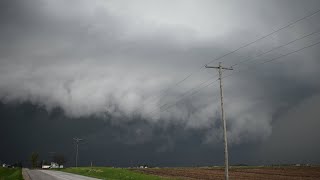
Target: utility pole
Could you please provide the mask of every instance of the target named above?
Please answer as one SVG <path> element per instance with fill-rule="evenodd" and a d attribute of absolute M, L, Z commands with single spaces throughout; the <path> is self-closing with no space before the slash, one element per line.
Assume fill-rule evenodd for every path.
<path fill-rule="evenodd" d="M 228 68 L 222 66 L 221 63 L 222 62 L 219 62 L 219 66 L 204 66 L 207 68 L 214 68 L 219 70 L 219 74 L 220 88 L 221 106 L 221 118 L 223 122 L 223 126 L 224 144 L 225 168 L 225 180 L 229 180 L 229 174 L 228 169 L 229 171 L 228 154 L 228 147 L 227 136 L 226 123 L 224 109 L 223 96 L 223 92 L 222 75 L 222 70 L 233 70 L 233 68 L 232 67 Z"/>
<path fill-rule="evenodd" d="M 56 152 L 47 152 L 51 155 L 49 155 L 51 159 L 51 162 L 54 162 L 54 154 L 56 154 Z"/>
<path fill-rule="evenodd" d="M 76 158 L 75 163 L 76 161 L 76 167 L 78 167 L 78 150 L 79 142 L 83 140 L 84 139 L 76 138 L 76 137 L 72 139 L 76 142 Z"/>

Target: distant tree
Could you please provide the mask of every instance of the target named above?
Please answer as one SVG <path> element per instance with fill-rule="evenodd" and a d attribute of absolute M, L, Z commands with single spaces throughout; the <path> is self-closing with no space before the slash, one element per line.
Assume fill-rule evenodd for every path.
<path fill-rule="evenodd" d="M 65 164 L 66 163 L 66 159 L 64 155 L 60 154 L 55 154 L 53 157 L 53 162 L 56 162 L 59 166 Z"/>
<path fill-rule="evenodd" d="M 33 152 L 31 156 L 31 158 L 32 168 L 36 168 L 37 167 L 38 157 L 39 159 L 39 154 L 35 152 Z"/>

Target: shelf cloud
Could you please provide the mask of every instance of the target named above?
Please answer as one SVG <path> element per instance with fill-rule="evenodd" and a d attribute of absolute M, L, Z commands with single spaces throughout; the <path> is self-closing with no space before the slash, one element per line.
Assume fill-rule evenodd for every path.
<path fill-rule="evenodd" d="M 307 3 L 286 1 L 279 2 L 251 1 L 239 2 L 199 1 L 152 1 L 126 2 L 96 0 L 90 1 L 81 0 L 76 2 L 72 1 L 5 0 L 0 3 L 0 102 L 7 105 L 29 103 L 47 110 L 50 114 L 57 109 L 61 109 L 67 118 L 78 119 L 92 117 L 105 120 L 116 126 L 130 129 L 130 123 L 137 122 L 132 131 L 124 132 L 118 139 L 129 144 L 141 144 L 155 140 L 153 127 L 167 128 L 176 125 L 187 131 L 203 131 L 200 140 L 202 144 L 215 144 L 221 142 L 220 103 L 218 81 L 190 96 L 204 81 L 210 79 L 205 85 L 217 79 L 217 72 L 213 69 L 200 68 L 207 63 L 214 65 L 220 61 L 226 66 L 234 65 L 234 72 L 223 72 L 227 76 L 224 80 L 226 114 L 230 145 L 236 145 L 265 141 L 272 137 L 274 123 L 295 108 L 319 95 L 319 84 L 320 68 L 318 46 L 311 47 L 273 62 L 264 64 L 260 63 L 307 46 L 320 40 L 320 32 L 261 56 L 258 55 L 320 29 L 318 13 L 238 51 L 216 61 L 215 59 L 315 11 L 320 5 L 316 0 Z M 158 152 L 166 151 L 176 146 L 173 137 L 163 136 L 167 144 L 159 147 Z M 89 136 L 102 136 L 105 129 L 98 133 Z M 189 77 L 180 84 L 174 85 L 185 78 Z M 252 60 L 245 63 L 239 63 L 247 59 Z"/>

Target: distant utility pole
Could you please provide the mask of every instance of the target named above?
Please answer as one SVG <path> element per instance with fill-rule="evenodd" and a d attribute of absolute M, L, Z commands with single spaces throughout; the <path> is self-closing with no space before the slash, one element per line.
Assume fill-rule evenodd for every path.
<path fill-rule="evenodd" d="M 228 168 L 229 170 L 228 155 L 228 145 L 227 138 L 226 123 L 224 109 L 223 96 L 223 92 L 222 75 L 222 70 L 233 70 L 232 66 L 231 68 L 230 68 L 223 67 L 219 61 L 219 66 L 216 67 L 212 66 L 204 66 L 207 68 L 214 68 L 219 70 L 220 89 L 221 105 L 221 116 L 223 123 L 223 128 L 224 142 L 224 146 L 225 164 L 225 180 L 227 180 L 229 179 L 229 175 Z"/>
<path fill-rule="evenodd" d="M 76 138 L 76 137 L 72 139 L 76 142 L 76 158 L 75 163 L 76 161 L 76 167 L 78 167 L 78 150 L 79 142 L 83 140 L 84 139 Z"/>
<path fill-rule="evenodd" d="M 54 161 L 54 154 L 56 154 L 56 152 L 47 152 L 51 155 L 49 155 L 51 159 L 51 161 Z"/>

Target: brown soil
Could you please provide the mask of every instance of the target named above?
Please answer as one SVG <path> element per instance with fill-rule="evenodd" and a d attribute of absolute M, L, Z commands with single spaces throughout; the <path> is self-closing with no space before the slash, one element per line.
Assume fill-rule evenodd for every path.
<path fill-rule="evenodd" d="M 231 168 L 229 171 L 229 180 L 290 180 L 313 180 L 320 179 L 320 167 L 262 167 L 252 168 L 241 167 L 237 168 Z M 150 168 L 146 169 L 135 169 L 133 170 L 149 174 L 180 179 L 187 179 L 194 180 L 192 179 L 220 180 L 224 180 L 224 170 L 221 168 Z"/>

